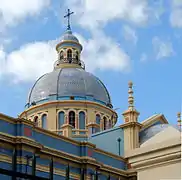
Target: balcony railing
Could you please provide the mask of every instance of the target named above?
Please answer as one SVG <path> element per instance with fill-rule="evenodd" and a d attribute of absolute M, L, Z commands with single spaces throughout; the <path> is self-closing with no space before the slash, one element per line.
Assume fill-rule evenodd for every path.
<path fill-rule="evenodd" d="M 61 59 L 56 61 L 54 65 L 54 67 L 56 67 L 60 64 L 76 64 L 80 65 L 83 69 L 85 69 L 85 65 L 83 61 L 80 61 L 76 58 L 63 58 Z"/>

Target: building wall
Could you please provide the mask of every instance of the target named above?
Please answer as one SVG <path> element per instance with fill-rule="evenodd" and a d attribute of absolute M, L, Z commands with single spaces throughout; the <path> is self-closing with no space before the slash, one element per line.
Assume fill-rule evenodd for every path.
<path fill-rule="evenodd" d="M 55 172 L 55 176 L 65 176 L 65 170 L 69 162 L 70 166 L 71 178 L 78 179 L 74 177 L 79 177 L 82 166 L 82 162 L 87 162 L 85 166 L 89 165 L 91 166 L 86 168 L 91 170 L 86 174 L 90 177 L 90 172 L 93 174 L 95 172 L 96 168 L 100 167 L 99 171 L 101 172 L 101 177 L 107 177 L 109 173 L 113 177 L 117 178 L 122 177 L 127 180 L 126 161 L 123 157 L 121 157 L 98 148 L 95 145 L 88 142 L 78 142 L 52 132 L 34 126 L 32 122 L 22 119 L 16 119 L 5 116 L 0 113 L 0 168 L 11 169 L 12 156 L 14 147 L 16 146 L 18 162 L 18 171 L 25 172 L 26 156 L 28 155 L 32 156 L 35 152 L 39 157 L 37 160 L 37 172 L 39 172 L 44 176 L 48 176 L 49 169 L 48 166 L 50 161 L 50 157 L 53 157 Z M 27 169 L 30 171 L 31 167 Z M 9 179 L 8 177 L 4 178 L 5 179 Z M 13 143 L 17 142 L 16 145 Z M 0 174 L 0 179 L 2 177 Z"/>
<path fill-rule="evenodd" d="M 124 154 L 124 134 L 123 129 L 119 127 L 115 127 L 115 128 L 98 133 L 92 135 L 88 140 L 90 142 L 94 144 L 99 148 L 104 149 L 106 151 L 110 152 L 114 154 L 119 155 L 119 144 L 120 146 L 120 155 L 123 156 Z M 118 140 L 120 137 L 120 145 L 118 141 Z M 108 144 L 109 142 L 109 146 Z"/>
<path fill-rule="evenodd" d="M 146 180 L 146 176 L 148 180 L 177 180 L 181 179 L 181 140 L 179 135 L 177 135 L 171 139 L 169 139 L 165 140 L 164 133 L 165 135 L 165 130 L 164 132 L 160 132 L 161 137 L 158 136 L 159 139 L 164 141 L 156 143 L 156 141 L 153 141 L 153 144 L 151 143 L 147 145 L 133 150 L 127 153 L 126 156 L 127 157 L 130 164 L 130 168 L 134 169 L 137 171 L 137 175 L 139 180 Z M 170 129 L 166 129 L 166 132 L 170 133 Z M 155 136 L 149 141 L 155 140 Z"/>
<path fill-rule="evenodd" d="M 181 178 L 181 165 L 180 160 L 179 162 L 172 164 L 171 163 L 166 165 L 159 166 L 148 168 L 143 170 L 139 170 L 138 173 L 138 180 L 146 180 L 146 176 L 147 178 L 147 180 L 180 180 Z"/>

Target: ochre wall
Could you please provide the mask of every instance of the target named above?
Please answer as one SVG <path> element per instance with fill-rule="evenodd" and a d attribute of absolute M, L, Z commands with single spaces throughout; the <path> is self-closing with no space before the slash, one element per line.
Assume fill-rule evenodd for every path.
<path fill-rule="evenodd" d="M 79 129 L 79 112 L 82 111 L 85 113 L 85 122 L 86 126 L 85 129 L 86 133 L 84 136 L 86 135 L 88 130 L 87 127 L 88 124 L 96 124 L 96 115 L 99 114 L 101 118 L 100 127 L 101 132 L 103 129 L 103 118 L 106 117 L 107 121 L 111 120 L 112 118 L 112 126 L 114 126 L 117 120 L 117 116 L 116 112 L 109 108 L 98 104 L 96 103 L 79 102 L 71 101 L 68 102 L 64 101 L 65 102 L 46 103 L 42 105 L 33 106 L 33 107 L 28 109 L 21 114 L 20 117 L 27 119 L 33 122 L 35 117 L 37 116 L 38 118 L 38 126 L 42 128 L 42 122 L 41 118 L 43 114 L 47 114 L 47 129 L 56 132 L 64 130 L 61 128 L 60 130 L 58 127 L 58 114 L 61 110 L 65 113 L 65 117 L 64 119 L 65 125 L 68 121 L 68 115 L 70 111 L 74 111 L 75 113 L 76 121 L 76 125 L 75 130 Z M 83 131 L 85 130 L 80 130 Z"/>
<path fill-rule="evenodd" d="M 181 165 L 180 161 L 177 163 L 171 164 L 171 163 L 166 165 L 153 167 L 138 171 L 138 180 L 180 180 L 181 178 Z"/>

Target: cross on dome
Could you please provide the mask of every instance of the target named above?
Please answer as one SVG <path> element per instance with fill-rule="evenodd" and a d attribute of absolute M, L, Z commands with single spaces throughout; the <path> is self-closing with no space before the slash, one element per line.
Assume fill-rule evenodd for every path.
<path fill-rule="evenodd" d="M 67 13 L 64 17 L 64 18 L 68 18 L 68 21 L 67 30 L 71 30 L 70 23 L 70 16 L 75 12 L 71 12 L 69 8 Z"/>

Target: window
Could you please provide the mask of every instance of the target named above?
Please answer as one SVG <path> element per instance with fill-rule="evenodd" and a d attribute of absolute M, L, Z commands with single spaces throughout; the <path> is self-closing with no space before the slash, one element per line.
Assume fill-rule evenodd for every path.
<path fill-rule="evenodd" d="M 38 127 L 38 116 L 35 116 L 34 119 L 35 126 Z"/>
<path fill-rule="evenodd" d="M 112 128 L 112 121 L 110 119 L 108 123 L 108 128 Z"/>
<path fill-rule="evenodd" d="M 60 60 L 62 60 L 64 56 L 63 55 L 63 51 L 61 51 L 60 54 Z"/>
<path fill-rule="evenodd" d="M 67 52 L 67 57 L 70 64 L 72 60 L 72 50 L 70 48 Z"/>
<path fill-rule="evenodd" d="M 74 96 L 70 96 L 70 100 L 74 100 Z"/>
<path fill-rule="evenodd" d="M 58 118 L 58 127 L 60 130 L 61 127 L 64 123 L 64 112 L 62 110 L 60 113 L 59 111 Z"/>
<path fill-rule="evenodd" d="M 76 60 L 78 61 L 79 54 L 77 50 L 76 53 Z"/>
<path fill-rule="evenodd" d="M 75 112 L 74 111 L 70 111 L 69 114 L 69 124 L 73 126 L 75 129 Z"/>
<path fill-rule="evenodd" d="M 43 114 L 41 120 L 42 118 L 42 128 L 47 129 L 47 115 L 45 114 Z"/>
<path fill-rule="evenodd" d="M 100 119 L 101 119 L 99 114 L 97 114 L 96 117 L 96 123 L 100 125 Z"/>
<path fill-rule="evenodd" d="M 85 129 L 85 113 L 84 112 L 80 112 L 79 115 L 79 129 Z"/>
<path fill-rule="evenodd" d="M 103 118 L 103 122 L 104 130 L 108 129 L 107 128 L 107 121 L 106 117 Z"/>

